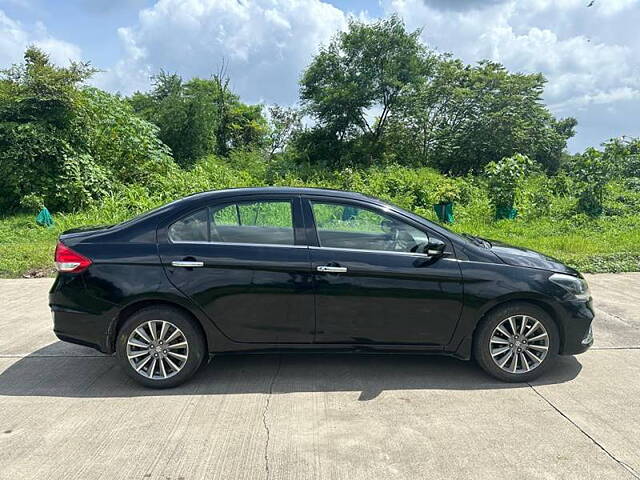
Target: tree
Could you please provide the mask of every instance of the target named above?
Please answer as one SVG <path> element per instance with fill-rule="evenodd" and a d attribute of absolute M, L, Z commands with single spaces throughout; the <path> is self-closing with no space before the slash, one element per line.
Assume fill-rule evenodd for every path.
<path fill-rule="evenodd" d="M 622 177 L 640 177 L 640 138 L 635 138 L 623 136 L 618 138 L 613 138 L 603 144 L 604 149 L 603 153 L 606 161 L 611 165 L 612 172 L 616 173 Z"/>
<path fill-rule="evenodd" d="M 302 130 L 302 114 L 298 109 L 292 108 L 288 108 L 277 105 L 272 105 L 269 109 L 270 130 L 268 138 L 268 150 L 267 155 L 270 160 L 277 152 L 282 152 L 294 136 Z"/>
<path fill-rule="evenodd" d="M 229 88 L 229 80 L 222 71 L 209 79 L 194 78 L 185 83 L 178 74 L 170 74 L 162 71 L 154 78 L 153 89 L 147 93 L 137 92 L 129 98 L 129 103 L 140 116 L 158 126 L 160 139 L 169 146 L 177 163 L 185 168 L 191 166 L 200 158 L 210 154 L 228 156 L 232 149 L 250 149 L 264 146 L 267 129 L 267 123 L 263 115 L 261 106 L 245 105 Z"/>
<path fill-rule="evenodd" d="M 83 87 L 82 83 L 95 71 L 88 63 L 73 63 L 68 67 L 58 67 L 51 63 L 47 55 L 31 46 L 26 50 L 23 63 L 3 71 L 0 80 L 0 211 L 17 209 L 25 198 L 24 205 L 43 202 L 52 210 L 70 210 L 79 208 L 104 195 L 117 183 L 141 182 L 149 173 L 173 164 L 166 147 L 158 140 L 153 126 L 134 115 L 132 111 L 120 98 L 94 89 Z"/>
<path fill-rule="evenodd" d="M 484 61 L 475 66 L 466 66 L 461 61 L 443 56 L 436 66 L 433 78 L 419 84 L 402 100 L 401 113 L 395 119 L 388 143 L 398 150 L 397 156 L 415 164 L 432 163 L 443 171 L 459 174 L 472 171 L 479 172 L 488 163 L 498 158 L 508 157 L 518 153 L 525 154 L 549 171 L 557 171 L 567 139 L 573 135 L 576 122 L 572 117 L 557 121 L 540 101 L 546 79 L 540 74 L 509 73 L 501 64 Z"/>
<path fill-rule="evenodd" d="M 602 152 L 590 147 L 585 150 L 582 154 L 575 155 L 572 161 L 567 167 L 578 188 L 578 202 L 577 207 L 579 211 L 592 216 L 599 216 L 603 211 L 603 205 L 607 184 L 613 170 L 613 166 L 609 160 Z"/>
<path fill-rule="evenodd" d="M 331 140 L 338 147 L 329 149 L 342 157 L 344 152 L 341 147 L 358 138 L 369 163 L 380 156 L 379 145 L 389 123 L 409 88 L 424 81 L 434 67 L 434 56 L 428 52 L 419 39 L 420 31 L 407 32 L 401 18 L 395 16 L 372 23 L 366 23 L 353 19 L 349 21 L 348 31 L 339 33 L 312 61 L 302 75 L 300 93 L 303 106 L 317 121 L 317 129 L 325 130 L 325 134 L 317 135 Z M 334 158 L 326 161 L 344 163 L 345 158 Z"/>
<path fill-rule="evenodd" d="M 23 63 L 2 71 L 0 82 L 0 210 L 5 211 L 18 207 L 22 198 L 29 194 L 35 194 L 51 208 L 66 206 L 66 193 L 84 174 L 91 173 L 94 178 L 103 179 L 105 175 L 82 153 L 82 146 L 86 144 L 87 133 L 78 122 L 78 112 L 83 108 L 84 98 L 78 87 L 85 80 L 91 76 L 94 71 L 88 63 L 71 63 L 69 67 L 63 68 L 54 66 L 45 53 L 34 47 L 30 47 L 25 51 Z M 89 186 L 75 194 L 81 202 L 98 193 Z"/>

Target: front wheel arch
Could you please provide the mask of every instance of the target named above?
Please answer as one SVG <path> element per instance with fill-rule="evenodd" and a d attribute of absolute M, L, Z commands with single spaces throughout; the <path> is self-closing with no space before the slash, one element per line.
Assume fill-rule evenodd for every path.
<path fill-rule="evenodd" d="M 546 302 L 537 298 L 523 297 L 525 298 L 509 298 L 492 305 L 484 311 L 482 313 L 479 317 L 474 326 L 474 330 L 470 336 L 471 344 L 474 341 L 478 331 L 478 328 L 487 317 L 489 315 L 496 310 L 501 309 L 512 304 L 529 304 L 541 309 L 547 313 L 558 329 L 560 348 L 562 349 L 564 345 L 564 334 L 554 309 Z"/>
<path fill-rule="evenodd" d="M 502 303 L 487 311 L 477 324 L 471 342 L 472 346 L 471 357 L 488 374 L 500 380 L 510 382 L 526 382 L 534 379 L 543 374 L 555 361 L 558 355 L 561 342 L 560 328 L 556 320 L 547 310 L 534 302 L 526 301 L 513 301 Z M 490 352 L 486 350 L 485 346 L 495 325 L 510 316 L 518 316 L 523 314 L 538 320 L 542 323 L 542 328 L 546 328 L 549 333 L 548 339 L 550 340 L 546 361 L 540 363 L 530 371 L 516 373 L 514 368 L 513 374 L 502 371 L 502 365 L 497 368 L 495 360 L 489 356 Z"/>

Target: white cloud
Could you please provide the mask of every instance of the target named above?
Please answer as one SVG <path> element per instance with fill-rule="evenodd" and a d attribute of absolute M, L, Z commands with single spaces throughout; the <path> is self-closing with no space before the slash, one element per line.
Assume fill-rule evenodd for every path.
<path fill-rule="evenodd" d="M 153 7 L 141 11 L 136 25 L 118 30 L 125 56 L 115 67 L 98 78 L 97 83 L 125 93 L 148 87 L 150 74 L 162 68 L 188 77 L 196 75 L 206 77 L 217 72 L 224 60 L 227 64 L 233 87 L 246 101 L 259 101 L 291 103 L 297 99 L 297 81 L 302 70 L 322 43 L 326 43 L 337 30 L 346 27 L 346 13 L 320 0 L 159 0 Z"/>
<path fill-rule="evenodd" d="M 66 65 L 71 60 L 78 61 L 81 57 L 81 49 L 77 46 L 73 44 L 56 38 L 50 35 L 42 22 L 38 22 L 31 28 L 27 28 L 21 23 L 9 17 L 0 9 L 0 65 L 7 66 L 21 61 L 25 49 L 30 45 L 36 45 L 49 54 L 52 61 L 60 65 Z"/>
<path fill-rule="evenodd" d="M 431 46 L 443 51 L 450 52 L 471 64 L 484 58 L 500 62 L 511 70 L 529 73 L 543 72 L 548 80 L 544 98 L 558 116 L 575 116 L 579 121 L 577 138 L 570 143 L 574 150 L 598 144 L 611 134 L 610 125 L 630 125 L 633 131 L 624 133 L 640 135 L 640 127 L 628 112 L 640 110 L 640 65 L 637 53 L 640 48 L 640 38 L 637 34 L 637 26 L 640 22 L 640 0 L 596 0 L 590 8 L 588 0 L 494 0 L 487 2 L 457 0 L 451 3 L 440 0 L 387 0 L 384 4 L 387 13 L 397 12 L 404 18 L 410 28 L 423 28 L 423 39 Z M 598 121 L 602 124 L 601 135 L 593 139 Z M 601 108 L 593 108 L 597 103 Z"/>

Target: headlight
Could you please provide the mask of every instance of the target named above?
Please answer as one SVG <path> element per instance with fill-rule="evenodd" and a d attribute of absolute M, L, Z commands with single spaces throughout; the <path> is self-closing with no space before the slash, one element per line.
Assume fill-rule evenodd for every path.
<path fill-rule="evenodd" d="M 570 275 L 555 273 L 550 276 L 549 280 L 553 283 L 560 286 L 573 295 L 578 299 L 587 300 L 590 298 L 590 293 L 588 285 L 584 279 Z"/>

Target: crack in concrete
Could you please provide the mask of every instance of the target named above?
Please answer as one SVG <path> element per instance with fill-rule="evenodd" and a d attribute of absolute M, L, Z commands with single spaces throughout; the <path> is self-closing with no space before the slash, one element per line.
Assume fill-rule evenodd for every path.
<path fill-rule="evenodd" d="M 264 453 L 265 469 L 266 479 L 269 480 L 270 476 L 270 468 L 268 451 L 269 447 L 270 437 L 270 431 L 267 420 L 267 416 L 270 405 L 271 398 L 273 393 L 273 387 L 281 369 L 282 361 L 282 357 L 281 353 L 278 357 L 278 364 L 275 372 L 270 382 L 268 392 L 262 417 L 263 424 L 265 431 L 266 436 L 265 441 Z"/>
<path fill-rule="evenodd" d="M 590 351 L 613 350 L 635 350 L 640 349 L 640 346 L 623 346 L 619 347 L 613 346 L 611 347 L 592 347 L 588 350 Z"/>
<path fill-rule="evenodd" d="M 542 399 L 559 414 L 570 423 L 579 431 L 608 456 L 635 478 L 640 480 L 640 474 L 632 467 L 623 461 L 619 459 L 605 448 L 605 447 L 583 429 L 574 421 L 570 418 L 535 388 L 534 386 L 527 382 L 530 388 Z"/>
<path fill-rule="evenodd" d="M 0 354 L 0 358 L 19 358 L 23 359 L 38 358 L 112 358 L 112 355 L 98 354 L 69 355 L 63 354 Z"/>

